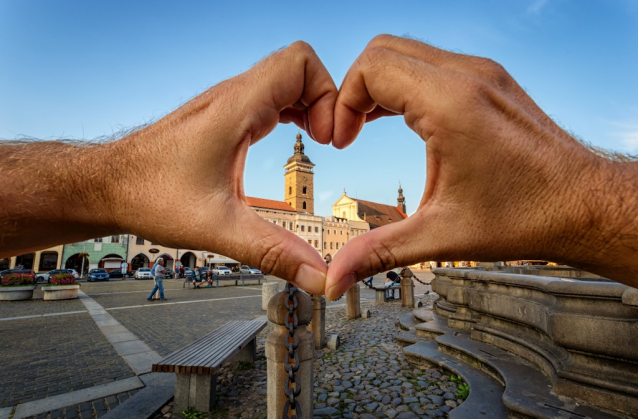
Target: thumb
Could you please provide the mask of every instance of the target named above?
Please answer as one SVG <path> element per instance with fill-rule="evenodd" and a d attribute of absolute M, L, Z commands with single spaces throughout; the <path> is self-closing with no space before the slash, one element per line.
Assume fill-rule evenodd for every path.
<path fill-rule="evenodd" d="M 419 211 L 405 220 L 372 230 L 347 242 L 334 257 L 327 274 L 326 283 L 326 297 L 330 300 L 337 298 L 360 280 L 380 272 L 426 260 L 429 250 L 433 248 L 431 241 L 426 238 L 422 228 L 425 224 L 423 212 Z"/>
<path fill-rule="evenodd" d="M 227 243 L 232 245 L 229 256 L 259 268 L 262 272 L 273 275 L 290 282 L 310 293 L 317 294 L 323 294 L 325 287 L 325 282 L 327 267 L 319 252 L 301 238 L 286 229 L 265 220 L 246 205 L 237 218 L 236 227 L 232 231 L 233 237 L 227 237 Z"/>

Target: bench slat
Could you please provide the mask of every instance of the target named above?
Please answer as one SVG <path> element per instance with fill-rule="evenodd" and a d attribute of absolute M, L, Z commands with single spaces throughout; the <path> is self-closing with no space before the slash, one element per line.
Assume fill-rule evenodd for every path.
<path fill-rule="evenodd" d="M 234 323 L 235 329 L 226 332 L 227 334 L 220 336 L 218 333 L 211 337 L 218 339 L 224 339 L 211 342 L 209 338 L 206 342 L 197 342 L 186 347 L 188 351 L 185 356 L 170 361 L 172 364 L 188 366 L 189 365 L 206 365 L 206 360 L 211 358 L 224 349 L 224 347 L 228 345 L 227 341 L 234 339 L 238 336 L 242 335 L 246 325 Z M 207 354 L 202 354 L 202 350 L 207 349 Z M 163 363 L 168 363 L 166 359 Z M 201 344 L 204 343 L 206 347 Z"/>
<path fill-rule="evenodd" d="M 192 349 L 200 345 L 211 345 L 214 340 L 226 333 L 236 325 L 236 321 L 232 321 L 208 334 L 196 341 L 166 356 L 159 364 L 173 364 L 181 361 L 189 357 Z"/>
<path fill-rule="evenodd" d="M 190 344 L 170 354 L 152 367 L 153 372 L 167 372 L 209 374 L 214 374 L 215 370 L 225 361 L 237 353 L 251 341 L 267 325 L 266 321 L 251 320 L 253 321 L 232 321 Z"/>
<path fill-rule="evenodd" d="M 224 341 L 217 344 L 214 350 L 206 353 L 202 358 L 195 360 L 197 365 L 208 367 L 217 367 L 223 361 L 231 356 L 228 353 L 236 349 L 238 352 L 241 347 L 246 345 L 248 341 L 252 340 L 256 330 L 255 325 L 245 324 L 237 327 L 231 336 L 224 336 Z M 244 339 L 239 343 L 240 346 L 235 347 L 235 341 L 243 337 L 244 336 L 248 337 Z"/>

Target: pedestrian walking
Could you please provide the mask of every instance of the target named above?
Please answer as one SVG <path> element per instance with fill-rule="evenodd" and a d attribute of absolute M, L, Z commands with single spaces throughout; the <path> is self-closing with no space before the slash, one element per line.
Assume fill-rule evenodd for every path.
<path fill-rule="evenodd" d="M 159 290 L 160 301 L 164 301 L 167 300 L 164 295 L 164 291 L 163 282 L 164 274 L 166 271 L 164 267 L 164 260 L 160 258 L 156 261 L 153 269 L 153 273 L 155 278 L 155 285 L 148 297 L 147 300 L 152 300 L 155 292 Z"/>

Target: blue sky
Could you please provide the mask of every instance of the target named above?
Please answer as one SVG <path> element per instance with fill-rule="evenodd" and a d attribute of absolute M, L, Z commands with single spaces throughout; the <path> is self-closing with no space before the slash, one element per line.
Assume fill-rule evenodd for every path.
<path fill-rule="evenodd" d="M 489 1 L 329 1 L 213 2 L 53 1 L 5 0 L 0 3 L 0 138 L 7 140 L 24 136 L 44 139 L 67 138 L 94 139 L 158 119 L 208 87 L 244 71 L 271 52 L 300 38 L 313 46 L 339 86 L 350 65 L 371 38 L 380 33 L 411 36 L 449 50 L 489 57 L 501 63 L 541 106 L 562 126 L 591 144 L 618 151 L 638 154 L 638 3 L 630 0 L 604 1 L 531 0 Z M 425 186 L 425 144 L 397 117 L 369 123 L 354 144 L 343 152 L 306 140 L 306 153 L 315 164 L 315 206 L 317 215 L 331 215 L 331 207 L 345 188 L 350 196 L 395 205 L 399 179 L 402 183 L 409 213 L 415 211 Z M 283 164 L 292 153 L 296 127 L 283 124 L 249 151 L 245 182 L 247 195 L 283 200 Z"/>

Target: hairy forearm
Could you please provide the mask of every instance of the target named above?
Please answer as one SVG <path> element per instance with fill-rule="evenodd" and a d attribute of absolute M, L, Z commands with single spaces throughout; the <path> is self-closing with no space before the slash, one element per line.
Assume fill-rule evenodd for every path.
<path fill-rule="evenodd" d="M 114 233 L 117 228 L 111 214 L 113 195 L 118 183 L 116 167 L 120 156 L 113 152 L 113 143 L 100 144 L 55 141 L 37 142 L 0 142 L 0 258 L 54 245 L 72 242 Z"/>
<path fill-rule="evenodd" d="M 577 233 L 571 246 L 565 245 L 560 257 L 562 262 L 638 288 L 638 162 L 630 161 L 615 161 L 605 158 L 603 164 L 593 173 L 584 176 L 580 185 L 582 202 Z"/>

